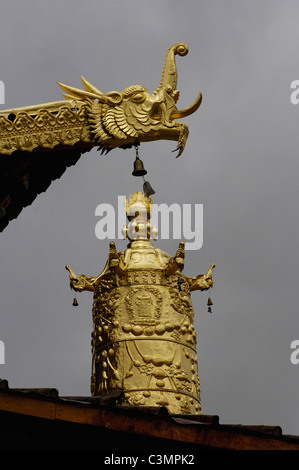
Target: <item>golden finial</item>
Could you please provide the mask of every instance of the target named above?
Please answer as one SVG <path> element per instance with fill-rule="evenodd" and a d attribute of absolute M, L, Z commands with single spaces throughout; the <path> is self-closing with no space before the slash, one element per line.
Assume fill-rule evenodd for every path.
<path fill-rule="evenodd" d="M 133 213 L 135 217 L 135 211 L 141 210 L 145 211 L 148 215 L 150 215 L 153 202 L 152 201 L 151 196 L 148 196 L 144 193 L 139 191 L 129 195 L 129 196 L 125 201 L 125 207 L 127 215 L 131 217 Z"/>

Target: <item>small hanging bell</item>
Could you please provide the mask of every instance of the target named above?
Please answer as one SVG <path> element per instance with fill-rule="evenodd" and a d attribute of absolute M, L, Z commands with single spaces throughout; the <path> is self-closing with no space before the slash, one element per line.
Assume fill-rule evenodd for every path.
<path fill-rule="evenodd" d="M 209 296 L 207 303 L 208 307 L 209 306 L 213 305 L 213 303 L 210 298 Z"/>
<path fill-rule="evenodd" d="M 73 300 L 73 306 L 78 306 L 78 302 L 76 298 L 76 296 Z"/>
<path fill-rule="evenodd" d="M 146 174 L 147 174 L 147 172 L 144 167 L 143 163 L 139 158 L 137 154 L 136 157 L 134 164 L 134 169 L 132 173 L 133 176 L 142 176 Z"/>

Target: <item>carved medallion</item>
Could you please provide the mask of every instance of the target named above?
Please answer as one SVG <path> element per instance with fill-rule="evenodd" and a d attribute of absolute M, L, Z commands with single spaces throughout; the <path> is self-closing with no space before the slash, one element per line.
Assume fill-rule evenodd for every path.
<path fill-rule="evenodd" d="M 130 289 L 130 292 L 126 295 L 125 299 L 125 303 L 128 314 L 130 318 L 136 322 L 141 323 L 147 320 L 157 320 L 160 318 L 163 300 L 162 294 L 159 289 L 151 286 L 137 286 Z"/>

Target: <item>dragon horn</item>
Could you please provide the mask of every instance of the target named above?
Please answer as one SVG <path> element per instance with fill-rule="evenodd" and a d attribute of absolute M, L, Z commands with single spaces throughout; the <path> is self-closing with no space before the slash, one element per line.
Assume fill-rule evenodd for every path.
<path fill-rule="evenodd" d="M 57 82 L 62 89 L 68 93 L 67 95 L 63 94 L 64 97 L 67 97 L 68 100 L 70 97 L 77 98 L 80 100 L 89 99 L 93 100 L 97 99 L 101 103 L 106 103 L 110 105 L 115 105 L 120 104 L 123 98 L 122 94 L 116 91 L 112 91 L 108 93 L 104 94 L 99 92 L 99 94 L 85 90 L 82 90 Z"/>
<path fill-rule="evenodd" d="M 103 93 L 99 90 L 93 85 L 89 82 L 82 76 L 81 75 L 81 79 L 84 86 L 86 90 L 87 91 L 100 95 Z"/>
<path fill-rule="evenodd" d="M 62 93 L 62 96 L 67 100 L 77 101 L 74 97 L 74 96 L 69 95 L 65 93 Z"/>
<path fill-rule="evenodd" d="M 94 93 L 84 90 L 82 90 L 57 82 L 60 87 L 65 91 L 71 95 L 76 98 L 83 99 L 85 98 L 98 99 L 99 101 L 103 101 L 103 94 L 98 94 Z"/>

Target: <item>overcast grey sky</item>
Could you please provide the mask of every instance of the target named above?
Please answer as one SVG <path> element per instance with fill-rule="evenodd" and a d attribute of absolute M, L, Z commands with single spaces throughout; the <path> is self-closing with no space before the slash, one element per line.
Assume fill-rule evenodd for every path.
<path fill-rule="evenodd" d="M 179 107 L 188 106 L 202 91 L 203 101 L 198 111 L 184 120 L 189 127 L 190 135 L 183 155 L 177 160 L 172 152 L 177 143 L 164 141 L 141 145 L 139 154 L 148 171 L 147 177 L 156 191 L 154 202 L 203 204 L 204 240 L 201 250 L 186 252 L 184 273 L 191 276 L 205 272 L 214 261 L 213 315 L 207 313 L 206 293 L 194 292 L 192 296 L 196 317 L 202 407 L 205 414 L 218 414 L 222 423 L 280 425 L 285 434 L 299 434 L 299 366 L 290 362 L 290 343 L 299 338 L 298 233 L 299 107 L 290 103 L 291 82 L 299 78 L 299 1 L 169 0 L 87 0 L 83 2 L 75 0 L 2 0 L 0 20 L 1 62 L 0 78 L 5 84 L 5 108 L 30 105 L 62 99 L 57 81 L 81 88 L 81 74 L 102 91 L 120 90 L 137 82 L 153 91 L 159 83 L 166 51 L 174 42 L 185 41 L 189 47 L 189 55 L 176 58 L 178 71 Z M 65 264 L 70 265 L 77 274 L 100 274 L 107 259 L 109 240 L 99 241 L 95 235 L 95 209 L 99 203 L 116 204 L 118 195 L 127 195 L 142 188 L 141 181 L 131 175 L 135 151 L 117 149 L 104 156 L 94 150 L 86 154 L 1 233 L 1 255 L 0 293 L 1 301 L 0 338 L 5 344 L 5 364 L 0 366 L 0 377 L 8 380 L 11 387 L 55 387 L 63 395 L 89 395 L 91 366 L 92 296 L 89 292 L 78 295 L 79 307 L 74 309 Z M 173 256 L 180 240 L 161 241 L 155 244 Z M 124 249 L 127 243 L 117 240 L 117 249 Z"/>

